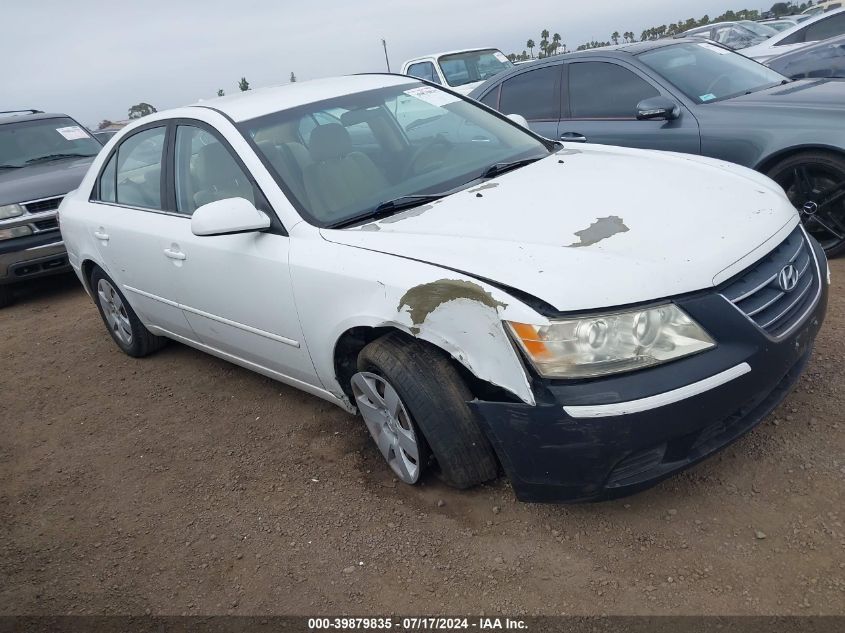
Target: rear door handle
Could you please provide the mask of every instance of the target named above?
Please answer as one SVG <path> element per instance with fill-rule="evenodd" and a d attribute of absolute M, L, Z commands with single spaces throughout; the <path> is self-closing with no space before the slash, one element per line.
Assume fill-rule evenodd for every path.
<path fill-rule="evenodd" d="M 581 134 L 573 132 L 567 132 L 560 135 L 560 140 L 563 141 L 574 142 L 587 143 L 587 137 Z"/>
<path fill-rule="evenodd" d="M 168 248 L 163 251 L 166 256 L 171 259 L 184 261 L 187 257 L 183 252 L 174 250 Z"/>
<path fill-rule="evenodd" d="M 93 232 L 94 237 L 99 240 L 103 241 L 107 241 L 111 238 L 108 234 L 103 231 L 102 227 L 98 230 Z"/>

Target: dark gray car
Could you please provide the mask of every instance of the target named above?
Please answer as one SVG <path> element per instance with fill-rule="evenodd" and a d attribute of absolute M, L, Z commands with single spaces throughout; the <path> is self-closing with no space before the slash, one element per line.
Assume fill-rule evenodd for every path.
<path fill-rule="evenodd" d="M 59 229 L 57 210 L 64 195 L 78 186 L 93 159 L 102 147 L 82 126 L 66 115 L 25 111 L 16 113 L 1 113 L 0 120 L 0 308 L 11 302 L 12 284 L 70 269 Z"/>
<path fill-rule="evenodd" d="M 832 256 L 845 250 L 845 81 L 824 79 L 792 81 L 770 69 L 714 43 L 691 40 L 661 40 L 562 55 L 522 65 L 494 77 L 472 91 L 469 95 L 506 114 L 522 114 L 533 130 L 547 137 L 568 142 L 585 142 L 692 153 L 723 159 L 756 169 L 777 181 L 800 211 L 807 228 Z"/>

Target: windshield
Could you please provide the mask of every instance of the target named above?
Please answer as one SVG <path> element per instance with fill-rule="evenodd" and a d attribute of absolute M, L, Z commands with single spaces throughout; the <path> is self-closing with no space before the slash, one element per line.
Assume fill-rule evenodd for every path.
<path fill-rule="evenodd" d="M 784 76 L 744 56 L 705 42 L 699 43 L 686 43 L 654 49 L 640 54 L 639 58 L 642 62 L 672 83 L 688 97 L 697 103 L 708 103 L 760 90 L 788 81 Z"/>
<path fill-rule="evenodd" d="M 496 49 L 464 52 L 441 56 L 438 61 L 444 76 L 449 86 L 454 87 L 470 83 L 483 81 L 503 71 L 513 67 L 513 65 L 504 54 Z"/>
<path fill-rule="evenodd" d="M 62 117 L 0 124 L 0 167 L 19 167 L 60 157 L 65 155 L 82 156 L 95 156 L 102 147 L 87 131 L 70 118 Z"/>
<path fill-rule="evenodd" d="M 406 196 L 447 193 L 476 181 L 495 164 L 547 156 L 552 148 L 518 127 L 467 100 L 416 81 L 348 95 L 279 112 L 241 123 L 239 127 L 244 135 L 256 145 L 276 179 L 306 220 L 318 226 L 338 225 L 375 211 L 378 206 Z"/>
<path fill-rule="evenodd" d="M 769 38 L 777 34 L 778 31 L 774 28 L 766 24 L 759 23 L 749 20 L 744 20 L 739 22 L 739 24 L 761 37 Z"/>

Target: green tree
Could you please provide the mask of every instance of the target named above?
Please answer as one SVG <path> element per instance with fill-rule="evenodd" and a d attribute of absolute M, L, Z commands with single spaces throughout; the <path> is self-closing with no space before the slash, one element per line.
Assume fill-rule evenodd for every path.
<path fill-rule="evenodd" d="M 240 91 L 245 92 L 243 91 L 248 91 L 250 88 L 249 82 L 247 81 L 245 77 L 242 77 L 239 82 L 238 85 Z"/>
<path fill-rule="evenodd" d="M 533 52 L 533 50 L 536 44 L 535 43 L 533 39 L 528 39 L 526 45 L 527 49 L 531 52 L 530 53 L 532 59 L 534 57 Z"/>
<path fill-rule="evenodd" d="M 542 56 L 548 56 L 549 36 L 550 35 L 548 29 L 543 29 L 541 33 L 541 37 L 540 48 L 542 52 Z"/>
<path fill-rule="evenodd" d="M 611 34 L 611 39 L 614 45 L 618 45 L 620 37 L 620 35 L 618 31 L 614 31 L 612 35 Z"/>
<path fill-rule="evenodd" d="M 556 54 L 561 45 L 561 35 L 558 33 L 554 33 L 552 37 L 552 44 L 553 52 Z"/>
<path fill-rule="evenodd" d="M 105 129 L 112 126 L 113 122 L 110 120 L 104 119 L 98 124 L 98 128 L 96 129 L 100 130 Z"/>
<path fill-rule="evenodd" d="M 219 97 L 225 96 L 225 93 L 223 89 L 222 88 L 217 90 L 217 95 Z"/>
<path fill-rule="evenodd" d="M 141 102 L 141 103 L 134 105 L 129 108 L 128 115 L 129 119 L 136 119 L 141 118 L 148 115 L 157 112 L 156 108 L 149 104 L 145 102 Z"/>

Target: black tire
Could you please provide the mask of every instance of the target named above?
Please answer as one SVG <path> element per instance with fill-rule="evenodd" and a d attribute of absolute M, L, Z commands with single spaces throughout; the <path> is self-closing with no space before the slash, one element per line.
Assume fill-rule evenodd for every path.
<path fill-rule="evenodd" d="M 6 307 L 12 304 L 13 300 L 13 295 L 11 286 L 5 285 L 0 285 L 0 308 Z"/>
<path fill-rule="evenodd" d="M 783 187 L 789 198 L 799 211 L 805 228 L 823 247 L 828 257 L 834 257 L 845 253 L 845 157 L 832 152 L 818 151 L 806 151 L 791 155 L 775 165 L 769 170 L 767 175 Z"/>
<path fill-rule="evenodd" d="M 447 357 L 436 348 L 395 333 L 387 335 L 368 344 L 358 355 L 358 370 L 380 375 L 394 387 L 405 404 L 415 426 L 437 463 L 440 476 L 449 486 L 464 489 L 498 477 L 498 465 L 492 448 L 466 403 L 474 397 Z"/>
<path fill-rule="evenodd" d="M 90 279 L 90 287 L 94 296 L 94 301 L 106 327 L 113 340 L 123 352 L 130 356 L 138 358 L 154 353 L 166 345 L 168 339 L 151 334 L 140 320 L 119 288 L 100 267 L 94 267 Z M 98 290 L 101 279 L 108 283 L 120 299 L 130 326 L 131 334 L 131 339 L 128 343 L 120 337 L 110 325 Z"/>

